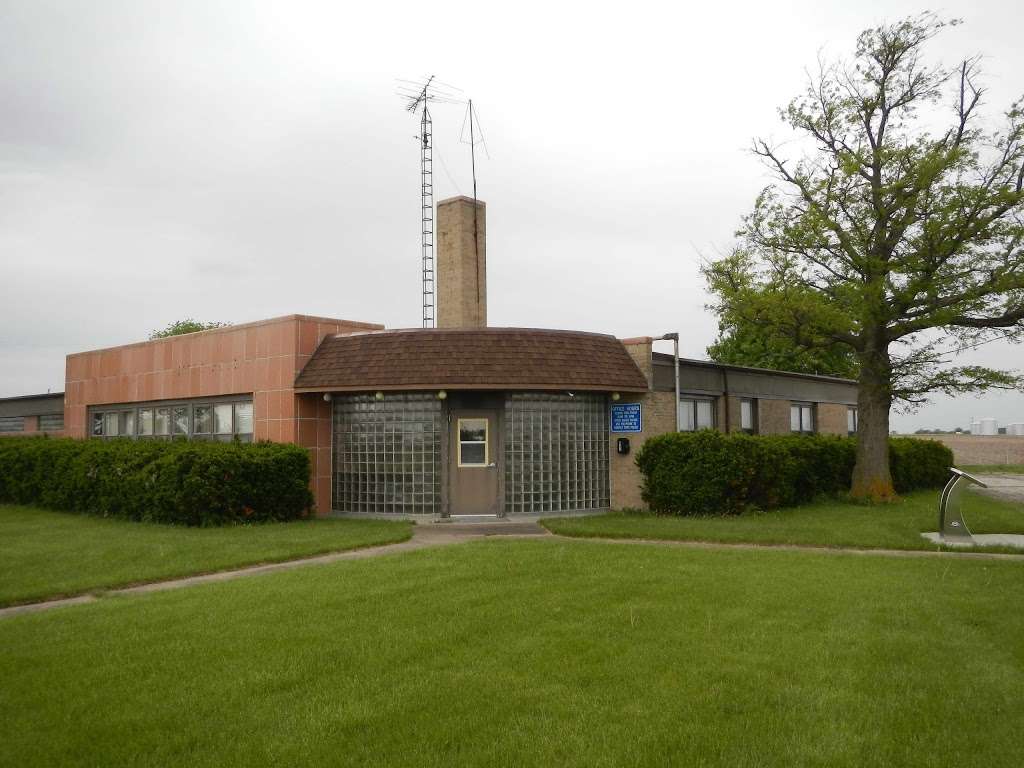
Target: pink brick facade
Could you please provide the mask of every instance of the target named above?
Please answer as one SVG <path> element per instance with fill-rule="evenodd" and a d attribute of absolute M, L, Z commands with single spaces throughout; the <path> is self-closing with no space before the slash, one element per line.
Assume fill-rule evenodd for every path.
<path fill-rule="evenodd" d="M 330 510 L 331 406 L 315 395 L 298 395 L 294 390 L 294 380 L 325 335 L 382 329 L 381 325 L 302 315 L 287 316 L 191 334 L 67 355 L 64 414 L 66 436 L 86 438 L 88 406 L 165 400 L 251 394 L 253 398 L 253 439 L 296 443 L 310 450 L 313 468 L 311 483 L 320 515 Z"/>

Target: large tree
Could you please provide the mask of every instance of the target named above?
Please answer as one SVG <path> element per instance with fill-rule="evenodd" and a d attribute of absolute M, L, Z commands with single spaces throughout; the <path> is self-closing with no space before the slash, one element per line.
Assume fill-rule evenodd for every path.
<path fill-rule="evenodd" d="M 859 384 L 859 437 L 852 491 L 856 497 L 884 500 L 894 495 L 888 460 L 889 414 L 893 404 L 920 404 L 932 392 L 956 393 L 1022 385 L 1015 372 L 954 364 L 957 353 L 998 338 L 1019 341 L 1024 335 L 1024 120 L 1020 101 L 1010 107 L 999 130 L 981 123 L 985 92 L 980 82 L 977 57 L 950 68 L 925 62 L 923 48 L 948 24 L 930 13 L 863 31 L 852 60 L 820 64 L 805 92 L 780 113 L 796 136 L 785 152 L 767 140 L 756 140 L 753 150 L 774 177 L 742 224 L 739 251 L 704 268 L 720 312 L 760 323 L 764 330 L 813 348 L 847 347 L 856 358 Z"/>

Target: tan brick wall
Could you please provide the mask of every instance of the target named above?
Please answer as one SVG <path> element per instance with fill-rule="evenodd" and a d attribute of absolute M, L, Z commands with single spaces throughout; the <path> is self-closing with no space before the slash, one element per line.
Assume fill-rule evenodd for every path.
<path fill-rule="evenodd" d="M 943 443 L 953 450 L 955 464 L 960 465 L 997 464 L 1009 464 L 1024 465 L 1024 437 L 1018 436 L 946 435 L 908 435 L 920 439 L 932 439 Z"/>
<path fill-rule="evenodd" d="M 839 435 L 847 436 L 847 404 L 819 403 L 817 407 L 817 432 L 821 434 Z"/>
<path fill-rule="evenodd" d="M 626 350 L 648 382 L 648 387 L 651 387 L 653 382 L 653 358 L 652 353 L 653 345 L 653 341 L 652 337 L 635 337 L 621 340 Z"/>
<path fill-rule="evenodd" d="M 475 221 L 473 199 L 461 196 L 441 201 L 437 207 L 438 226 L 436 288 L 437 306 L 436 324 L 438 328 L 482 328 L 487 326 L 486 273 L 486 208 L 483 202 L 477 201 Z M 474 248 L 474 228 L 476 232 L 476 245 Z"/>
<path fill-rule="evenodd" d="M 674 432 L 675 425 L 674 392 L 650 392 L 646 395 L 624 394 L 619 402 L 640 402 L 642 406 L 642 432 L 629 434 L 610 433 L 609 447 L 610 501 L 612 509 L 619 509 L 627 507 L 642 508 L 646 506 L 642 500 L 640 492 L 642 476 L 635 463 L 636 454 L 647 439 L 662 434 Z M 616 440 L 621 437 L 629 437 L 631 450 L 629 455 L 623 456 L 616 453 Z"/>
<path fill-rule="evenodd" d="M 768 435 L 789 434 L 791 430 L 790 410 L 791 402 L 787 400 L 759 399 L 757 404 L 758 414 L 758 428 L 759 434 Z"/>

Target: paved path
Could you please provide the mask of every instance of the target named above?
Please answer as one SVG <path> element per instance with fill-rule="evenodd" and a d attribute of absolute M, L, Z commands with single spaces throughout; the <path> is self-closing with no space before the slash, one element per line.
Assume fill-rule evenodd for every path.
<path fill-rule="evenodd" d="M 0 619 L 13 615 L 41 611 L 64 606 L 95 602 L 103 595 L 125 595 L 169 590 L 206 583 L 233 580 L 239 578 L 294 569 L 310 565 L 325 564 L 346 560 L 357 560 L 433 547 L 448 545 L 499 535 L 522 537 L 535 536 L 551 536 L 546 530 L 535 523 L 510 522 L 460 525 L 456 524 L 416 525 L 413 529 L 413 538 L 403 542 L 300 558 L 281 562 L 250 566 L 206 574 L 152 582 L 126 587 L 100 590 L 97 594 L 85 594 L 72 597 L 0 608 Z"/>
<path fill-rule="evenodd" d="M 988 489 L 978 489 L 977 486 L 972 486 L 979 492 L 1006 501 L 1021 503 L 1021 512 L 1024 513 L 1024 474 L 978 474 L 977 478 L 986 483 Z"/>
<path fill-rule="evenodd" d="M 624 545 L 634 545 L 710 550 L 771 550 L 841 555 L 880 556 L 908 558 L 937 557 L 966 559 L 1005 560 L 1024 561 L 1024 555 L 949 551 L 836 548 L 796 545 L 631 539 L 586 538 L 555 536 L 534 522 L 498 522 L 480 524 L 428 524 L 415 526 L 412 538 L 404 542 L 333 553 L 268 564 L 251 566 L 218 572 L 107 590 L 98 593 L 9 607 L 0 609 L 0 619 L 15 615 L 48 610 L 64 606 L 95 602 L 103 595 L 125 595 L 163 591 L 207 583 L 226 581 L 262 574 L 296 569 L 310 565 L 325 564 L 347 560 L 358 560 L 454 544 L 496 536 L 507 536 L 515 538 L 545 538 L 568 542 L 586 541 Z"/>

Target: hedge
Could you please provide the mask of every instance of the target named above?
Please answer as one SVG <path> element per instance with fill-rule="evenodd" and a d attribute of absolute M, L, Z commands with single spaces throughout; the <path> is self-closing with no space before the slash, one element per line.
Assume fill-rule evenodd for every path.
<path fill-rule="evenodd" d="M 55 510 L 192 526 L 210 526 L 238 522 L 284 521 L 307 516 L 312 505 L 312 495 L 309 489 L 310 461 L 307 450 L 290 444 L 259 443 L 253 444 L 176 441 L 80 440 L 33 437 L 0 440 L 0 502 L 29 504 Z"/>
<path fill-rule="evenodd" d="M 663 514 L 738 514 L 751 509 L 771 509 L 804 503 L 821 496 L 834 496 L 849 490 L 855 461 L 856 439 L 843 437 L 791 435 L 783 436 L 753 436 L 705 430 L 691 433 L 676 433 L 659 436 L 647 441 L 635 458 L 643 476 L 642 496 L 653 511 Z M 939 488 L 947 481 L 954 458 L 950 449 L 936 441 L 896 438 L 890 440 L 890 462 L 895 489 L 901 493 L 921 488 Z"/>

